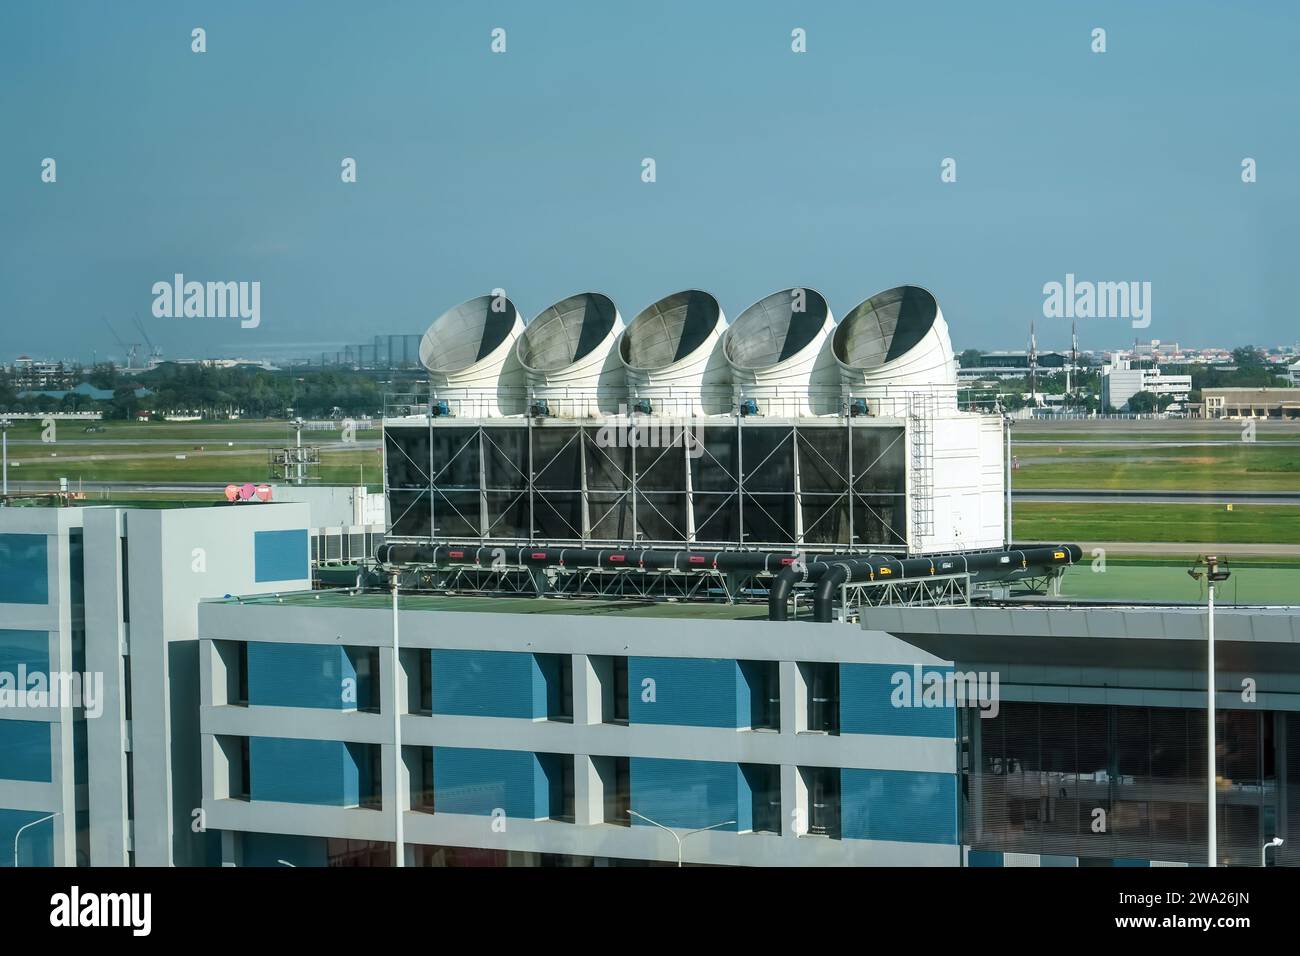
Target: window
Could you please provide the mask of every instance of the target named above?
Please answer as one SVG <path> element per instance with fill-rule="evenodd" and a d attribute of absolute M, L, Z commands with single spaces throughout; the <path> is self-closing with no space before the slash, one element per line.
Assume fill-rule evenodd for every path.
<path fill-rule="evenodd" d="M 760 764 L 743 764 L 742 769 L 752 795 L 752 832 L 781 833 L 781 816 L 780 766 L 776 765 Z"/>
<path fill-rule="evenodd" d="M 630 762 L 628 757 L 593 757 L 603 786 L 604 805 L 603 818 L 605 823 L 623 826 L 631 826 L 630 807 Z"/>
<path fill-rule="evenodd" d="M 780 730 L 780 701 L 779 664 L 775 661 L 740 661 L 739 665 L 750 695 L 750 727 L 754 730 Z"/>
<path fill-rule="evenodd" d="M 629 718 L 628 683 L 628 662 L 626 657 L 613 657 L 613 722 L 622 723 L 627 723 Z"/>
<path fill-rule="evenodd" d="M 835 768 L 816 768 L 802 767 L 800 771 L 807 796 L 807 834 L 837 838 L 840 834 L 840 802 L 839 771 Z"/>
<path fill-rule="evenodd" d="M 839 734 L 839 664 L 815 662 L 798 664 L 803 681 L 805 696 L 805 731 L 813 733 Z"/>

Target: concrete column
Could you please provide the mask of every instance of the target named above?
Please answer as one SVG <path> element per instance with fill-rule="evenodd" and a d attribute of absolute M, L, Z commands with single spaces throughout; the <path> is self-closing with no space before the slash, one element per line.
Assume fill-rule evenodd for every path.
<path fill-rule="evenodd" d="M 98 867 L 127 866 L 128 858 L 125 685 L 128 659 L 124 654 L 126 640 L 122 602 L 121 565 L 121 515 L 116 509 L 92 509 L 84 512 L 85 666 L 89 674 L 103 674 L 102 716 L 86 722 L 88 759 L 88 797 L 91 865 Z"/>
<path fill-rule="evenodd" d="M 578 754 L 574 758 L 574 797 L 575 825 L 596 825 L 604 822 L 605 783 L 600 764 L 604 758 Z M 608 772 L 612 779 L 612 766 Z"/>
<path fill-rule="evenodd" d="M 780 772 L 781 804 L 782 809 L 781 836 L 785 838 L 795 838 L 805 832 L 807 827 L 806 798 L 806 788 L 804 792 L 804 805 L 801 810 L 800 797 L 800 781 L 797 767 L 792 765 L 781 765 Z"/>
<path fill-rule="evenodd" d="M 572 658 L 573 674 L 573 720 L 575 725 L 600 724 L 613 715 L 613 662 L 609 657 L 574 654 Z"/>

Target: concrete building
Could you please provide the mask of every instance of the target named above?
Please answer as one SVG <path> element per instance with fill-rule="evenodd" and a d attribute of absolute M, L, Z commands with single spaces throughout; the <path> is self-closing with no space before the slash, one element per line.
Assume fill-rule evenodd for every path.
<path fill-rule="evenodd" d="M 1206 418 L 1254 418 L 1293 419 L 1300 418 L 1300 387 L 1294 388 L 1207 388 L 1202 390 Z"/>
<path fill-rule="evenodd" d="M 1129 400 L 1139 392 L 1147 392 L 1159 397 L 1168 396 L 1173 398 L 1170 410 L 1179 411 L 1184 409 L 1191 390 L 1191 375 L 1165 374 L 1157 367 L 1135 367 L 1127 356 L 1117 356 L 1112 363 L 1102 368 L 1102 406 L 1127 412 Z"/>
<path fill-rule="evenodd" d="M 307 506 L 300 503 L 159 510 L 108 508 L 0 508 L 0 865 L 11 863 L 16 835 L 20 865 L 196 865 L 208 862 L 216 849 L 199 815 L 197 606 L 201 598 L 309 587 Z M 52 699 L 56 684 L 65 692 Z"/>
<path fill-rule="evenodd" d="M 743 865 L 1194 865 L 1205 861 L 1204 615 L 1196 608 L 872 608 L 861 623 L 772 622 L 751 605 L 651 606 L 564 600 L 402 595 L 397 619 L 401 650 L 394 675 L 393 616 L 389 594 L 305 594 L 204 602 L 200 611 L 204 811 L 228 865 L 389 865 L 400 811 L 408 865 L 606 865 L 677 862 L 677 841 L 646 820 L 693 834 L 681 846 L 686 862 Z M 1293 739 L 1300 730 L 1300 620 L 1294 609 L 1231 609 L 1219 617 L 1219 847 L 1223 862 L 1254 866 L 1262 844 L 1278 834 L 1288 839 L 1276 862 L 1300 863 L 1300 764 Z M 394 743 L 394 679 L 401 736 L 400 761 Z"/>

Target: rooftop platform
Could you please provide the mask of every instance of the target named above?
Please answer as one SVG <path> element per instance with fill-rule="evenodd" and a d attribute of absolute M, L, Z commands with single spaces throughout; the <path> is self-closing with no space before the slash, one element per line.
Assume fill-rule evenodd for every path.
<path fill-rule="evenodd" d="M 422 611 L 484 613 L 549 614 L 583 616 L 637 617 L 663 619 L 726 620 L 767 620 L 767 603 L 729 604 L 718 602 L 661 601 L 479 596 L 405 593 L 399 595 L 399 609 L 406 611 Z M 392 594 L 383 591 L 357 592 L 349 590 L 324 590 L 225 598 L 214 603 L 253 605 L 270 605 L 391 609 Z"/>

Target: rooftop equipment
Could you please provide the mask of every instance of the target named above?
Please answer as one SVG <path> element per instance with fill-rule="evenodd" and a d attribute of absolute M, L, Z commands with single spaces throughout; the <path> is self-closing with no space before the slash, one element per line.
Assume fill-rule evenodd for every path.
<path fill-rule="evenodd" d="M 504 296 L 485 295 L 464 302 L 436 318 L 421 340 L 419 354 L 421 363 L 429 373 L 432 416 L 498 417 L 523 413 L 524 374 L 515 355 L 515 342 L 524 331 L 524 324 L 514 304 Z"/>
<path fill-rule="evenodd" d="M 770 294 L 745 310 L 726 331 L 723 348 L 725 357 L 732 370 L 742 404 L 750 400 L 761 415 L 794 417 L 833 414 L 840 410 L 840 390 L 825 348 L 835 323 L 825 298 L 813 289 L 793 288 Z"/>
<path fill-rule="evenodd" d="M 589 291 L 569 297 L 546 309 L 527 325 L 515 348 L 535 405 L 540 402 L 549 415 L 565 418 L 582 418 L 619 412 L 626 404 L 626 379 L 615 348 L 623 323 L 616 307 L 609 297 Z"/>
<path fill-rule="evenodd" d="M 722 354 L 721 341 L 726 329 L 725 319 L 717 300 L 707 292 L 687 290 L 664 297 L 646 308 L 632 320 L 620 337 L 618 355 L 625 369 L 630 401 L 634 411 L 673 417 L 729 413 L 732 407 L 730 371 Z"/>
<path fill-rule="evenodd" d="M 834 331 L 832 353 L 851 396 L 865 399 L 873 415 L 900 417 L 916 411 L 917 403 L 925 404 L 933 415 L 956 411 L 956 367 L 947 325 L 931 292 L 915 286 L 901 286 L 870 297 L 847 314 Z"/>

